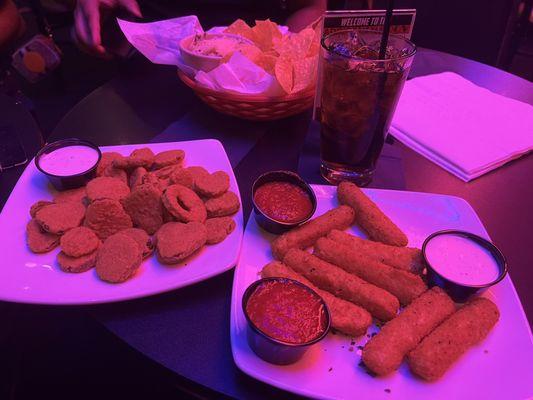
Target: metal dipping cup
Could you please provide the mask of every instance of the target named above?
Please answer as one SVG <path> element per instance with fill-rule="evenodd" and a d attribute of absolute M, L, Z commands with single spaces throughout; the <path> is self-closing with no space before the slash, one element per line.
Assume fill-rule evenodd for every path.
<path fill-rule="evenodd" d="M 297 174 L 290 171 L 279 170 L 265 173 L 257 178 L 252 187 L 252 197 L 254 217 L 259 226 L 270 233 L 279 234 L 283 233 L 297 226 L 302 224 L 310 219 L 316 210 L 317 202 L 316 196 L 312 188 Z M 300 221 L 294 222 L 286 222 L 275 220 L 264 213 L 257 205 L 255 201 L 255 192 L 260 186 L 269 182 L 288 182 L 296 185 L 302 188 L 307 193 L 312 204 L 312 210 L 308 216 Z"/>
<path fill-rule="evenodd" d="M 243 295 L 242 302 L 242 309 L 247 321 L 247 340 L 250 347 L 260 358 L 270 363 L 280 365 L 286 365 L 294 363 L 298 361 L 312 345 L 320 341 L 326 336 L 330 329 L 331 319 L 328 307 L 322 298 L 313 290 L 297 281 L 290 279 L 278 277 L 259 279 L 251 284 L 246 290 Z M 300 286 L 304 288 L 321 300 L 324 308 L 326 319 L 326 327 L 318 336 L 307 342 L 295 344 L 281 341 L 270 336 L 259 329 L 250 318 L 246 310 L 247 302 L 259 285 L 269 281 L 289 282 Z"/>
<path fill-rule="evenodd" d="M 482 289 L 485 289 L 498 283 L 505 277 L 508 271 L 507 261 L 502 253 L 494 244 L 479 236 L 469 232 L 458 230 L 442 230 L 434 233 L 425 240 L 422 246 L 422 256 L 427 269 L 427 279 L 429 287 L 438 286 L 445 290 L 456 303 L 463 303 L 472 295 Z M 483 284 L 478 285 L 459 283 L 447 278 L 434 269 L 428 260 L 426 252 L 427 247 L 431 240 L 438 236 L 449 235 L 460 236 L 469 239 L 474 243 L 489 251 L 497 264 L 499 272 L 498 277 L 493 281 Z"/>

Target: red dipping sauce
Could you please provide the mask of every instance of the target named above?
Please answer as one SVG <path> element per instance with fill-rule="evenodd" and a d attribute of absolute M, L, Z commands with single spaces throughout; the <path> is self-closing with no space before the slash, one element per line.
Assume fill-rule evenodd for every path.
<path fill-rule="evenodd" d="M 273 280 L 260 283 L 248 299 L 246 306 L 246 311 L 249 318 L 258 329 L 270 337 L 283 342 L 293 344 L 305 344 L 321 336 L 327 328 L 328 324 L 327 316 L 323 301 L 320 297 L 304 287 L 294 282 Z"/>
<path fill-rule="evenodd" d="M 254 195 L 254 201 L 258 208 L 267 216 L 277 221 L 289 223 L 293 223 L 305 220 L 313 211 L 313 205 L 309 195 L 304 189 L 297 185 L 288 182 L 278 181 L 265 183 L 257 188 Z"/>

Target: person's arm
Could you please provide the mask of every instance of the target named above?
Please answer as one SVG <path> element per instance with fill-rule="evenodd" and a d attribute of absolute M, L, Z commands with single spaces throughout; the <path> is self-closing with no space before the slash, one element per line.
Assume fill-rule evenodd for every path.
<path fill-rule="evenodd" d="M 104 56 L 109 56 L 101 41 L 101 26 L 102 12 L 107 12 L 116 10 L 120 8 L 138 17 L 142 17 L 139 6 L 135 0 L 78 0 L 76 6 L 74 13 L 74 27 L 77 41 L 80 47 L 87 52 L 95 55 Z"/>
<path fill-rule="evenodd" d="M 287 0 L 288 9 L 292 13 L 288 18 L 286 22 L 291 32 L 298 32 L 322 16 L 326 9 L 327 5 L 327 0 Z"/>

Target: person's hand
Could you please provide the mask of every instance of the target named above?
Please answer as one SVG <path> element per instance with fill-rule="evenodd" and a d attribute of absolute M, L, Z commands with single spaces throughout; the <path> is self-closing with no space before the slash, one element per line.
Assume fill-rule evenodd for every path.
<path fill-rule="evenodd" d="M 138 17 L 142 17 L 138 4 L 135 0 L 78 0 L 76 6 L 74 13 L 75 29 L 76 38 L 78 43 L 82 49 L 92 54 L 104 57 L 109 57 L 110 55 L 103 46 L 101 42 L 101 16 L 103 12 L 108 12 L 113 10 L 122 9 Z"/>

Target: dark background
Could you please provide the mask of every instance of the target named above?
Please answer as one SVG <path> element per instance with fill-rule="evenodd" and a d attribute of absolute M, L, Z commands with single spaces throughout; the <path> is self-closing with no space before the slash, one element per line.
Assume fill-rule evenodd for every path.
<path fill-rule="evenodd" d="M 21 399 L 48 398 L 64 399 L 127 398 L 219 398 L 220 396 L 191 382 L 180 379 L 132 349 L 96 322 L 90 315 L 70 307 L 57 308 L 0 304 L 0 398 Z M 530 24 L 519 20 L 518 10 L 526 6 L 526 2 L 510 0 L 451 0 L 447 1 L 427 0 L 402 2 L 397 0 L 397 8 L 410 7 L 418 8 L 413 40 L 417 45 L 448 52 L 496 66 L 529 79 L 533 80 L 533 43 Z M 0 92 L 18 100 L 32 113 L 44 141 L 64 115 L 89 93 L 111 79 L 125 72 L 132 60 L 100 60 L 80 52 L 72 42 L 70 32 L 72 21 L 68 9 L 52 10 L 43 2 L 20 0 L 18 4 L 27 25 L 26 33 L 14 43 L 13 48 L 20 46 L 42 29 L 43 15 L 46 19 L 63 54 L 62 65 L 55 73 L 35 84 L 29 84 L 9 68 L 10 50 L 0 54 Z M 230 21 L 246 12 L 247 8 L 222 8 L 220 13 L 214 14 L 208 3 L 202 2 L 194 9 L 204 14 L 201 21 L 206 25 Z M 143 5 L 143 13 L 150 19 L 159 19 L 194 11 L 175 7 L 177 1 L 159 3 L 146 1 Z M 278 8 L 279 2 L 265 3 L 281 22 L 284 12 Z M 380 2 L 374 2 L 374 8 L 381 8 Z"/>

